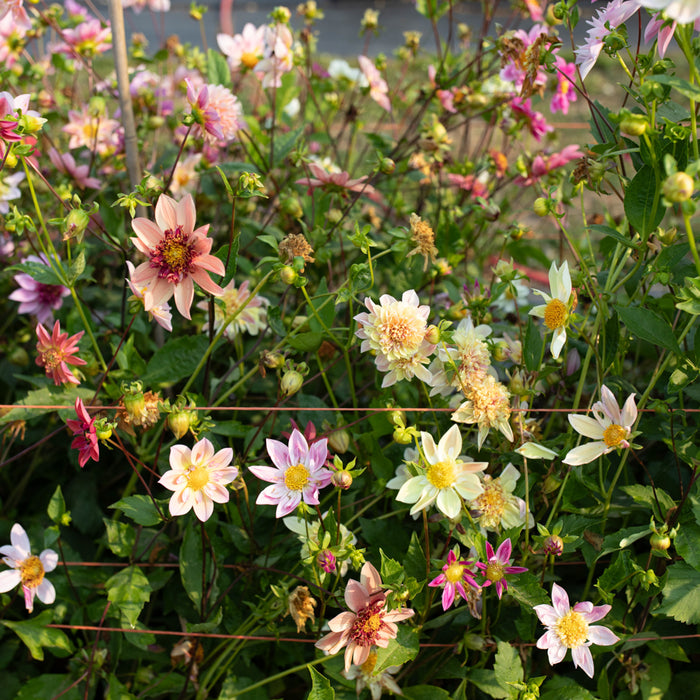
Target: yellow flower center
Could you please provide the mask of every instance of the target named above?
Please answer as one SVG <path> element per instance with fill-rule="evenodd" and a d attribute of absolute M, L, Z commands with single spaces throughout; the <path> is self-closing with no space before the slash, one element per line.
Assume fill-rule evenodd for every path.
<path fill-rule="evenodd" d="M 495 480 L 488 476 L 485 476 L 483 482 L 483 492 L 474 502 L 475 508 L 479 510 L 481 514 L 479 520 L 480 525 L 487 528 L 496 528 L 500 524 L 505 508 L 508 503 L 507 499 L 504 494 L 504 490 L 499 480 Z"/>
<path fill-rule="evenodd" d="M 504 565 L 497 561 L 490 561 L 487 566 L 485 573 L 485 578 L 495 583 L 503 579 L 505 575 L 504 569 Z"/>
<path fill-rule="evenodd" d="M 576 648 L 584 644 L 587 638 L 588 632 L 588 624 L 581 614 L 571 609 L 567 614 L 560 618 L 556 624 L 555 629 L 556 633 L 563 645 L 569 648 Z"/>
<path fill-rule="evenodd" d="M 426 476 L 429 482 L 438 489 L 448 488 L 453 485 L 456 477 L 455 472 L 455 462 L 450 460 L 436 463 L 431 465 L 427 468 Z"/>
<path fill-rule="evenodd" d="M 615 424 L 612 424 L 606 428 L 603 434 L 603 440 L 608 447 L 614 447 L 620 444 L 625 438 L 627 434 L 626 429 L 619 425 Z"/>
<path fill-rule="evenodd" d="M 194 491 L 199 491 L 209 482 L 210 478 L 209 470 L 204 466 L 197 466 L 190 470 L 187 475 L 188 486 Z"/>
<path fill-rule="evenodd" d="M 287 488 L 292 491 L 301 491 L 309 481 L 309 470 L 302 464 L 296 464 L 287 469 L 284 476 L 284 483 Z"/>
<path fill-rule="evenodd" d="M 39 557 L 33 555 L 28 557 L 20 564 L 19 569 L 22 585 L 32 589 L 37 588 L 43 581 L 45 573 L 43 565 Z"/>
<path fill-rule="evenodd" d="M 258 57 L 255 53 L 251 52 L 245 52 L 241 55 L 240 60 L 241 62 L 246 68 L 251 69 L 255 67 L 259 61 Z"/>
<path fill-rule="evenodd" d="M 367 659 L 360 667 L 361 671 L 366 675 L 371 674 L 376 664 L 377 660 L 377 652 L 371 651 Z"/>
<path fill-rule="evenodd" d="M 165 262 L 172 269 L 181 269 L 186 266 L 186 262 L 188 259 L 188 247 L 181 241 L 174 240 L 166 247 L 164 249 L 162 254 Z"/>
<path fill-rule="evenodd" d="M 377 634 L 382 625 L 382 620 L 384 613 L 382 609 L 383 605 L 383 601 L 377 601 L 372 605 L 362 609 L 358 612 L 350 630 L 350 639 L 354 641 L 360 646 L 373 646 L 376 642 L 377 638 Z"/>
<path fill-rule="evenodd" d="M 50 348 L 41 355 L 45 367 L 50 370 L 54 370 L 59 366 L 63 359 L 63 354 L 58 351 L 54 348 Z"/>
<path fill-rule="evenodd" d="M 174 284 L 179 283 L 186 274 L 190 272 L 193 267 L 193 262 L 197 256 L 193 245 L 189 239 L 189 235 L 182 230 L 180 225 L 174 230 L 167 230 L 153 252 L 150 265 L 159 270 L 158 276 L 165 279 Z"/>
<path fill-rule="evenodd" d="M 564 326 L 568 316 L 567 306 L 557 298 L 550 300 L 546 306 L 544 313 L 544 322 L 548 329 L 553 331 Z"/>
<path fill-rule="evenodd" d="M 465 567 L 457 562 L 453 562 L 444 572 L 445 576 L 449 582 L 454 584 L 462 579 Z"/>
<path fill-rule="evenodd" d="M 85 123 L 82 128 L 84 138 L 88 141 L 94 141 L 98 133 L 98 126 L 96 122 L 92 122 Z"/>

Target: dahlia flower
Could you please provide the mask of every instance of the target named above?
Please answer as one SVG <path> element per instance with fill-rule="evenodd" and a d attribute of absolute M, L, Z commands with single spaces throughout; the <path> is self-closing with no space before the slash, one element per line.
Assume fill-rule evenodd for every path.
<path fill-rule="evenodd" d="M 634 398 L 636 394 L 630 394 L 621 411 L 613 394 L 604 384 L 601 388 L 601 400 L 592 405 L 593 418 L 576 414 L 569 414 L 568 419 L 573 428 L 580 434 L 595 441 L 574 448 L 568 452 L 563 462 L 569 465 L 580 465 L 590 463 L 599 457 L 616 449 L 629 448 L 632 435 L 632 427 L 637 419 L 637 408 Z"/>
<path fill-rule="evenodd" d="M 265 47 L 265 26 L 256 27 L 251 23 L 246 23 L 241 33 L 233 36 L 222 33 L 217 34 L 217 41 L 219 48 L 226 57 L 230 68 L 234 72 L 246 69 L 254 69 L 263 58 Z"/>
<path fill-rule="evenodd" d="M 67 420 L 67 426 L 75 436 L 70 447 L 79 450 L 79 465 L 82 469 L 90 458 L 99 462 L 99 445 L 95 425 L 95 417 L 90 417 L 81 399 L 76 397 L 75 408 L 78 419 L 71 419 Z"/>
<path fill-rule="evenodd" d="M 19 273 L 14 276 L 14 281 L 21 287 L 9 294 L 9 299 L 20 302 L 18 313 L 33 314 L 39 323 L 44 324 L 50 321 L 53 316 L 53 311 L 59 309 L 62 305 L 64 297 L 70 295 L 70 290 L 62 285 L 54 285 L 38 282 L 26 273 Z M 38 257 L 32 254 L 22 261 L 49 266 L 47 258 L 42 254 Z"/>
<path fill-rule="evenodd" d="M 272 484 L 261 491 L 256 500 L 256 504 L 276 505 L 276 517 L 280 518 L 288 515 L 303 501 L 309 505 L 319 505 L 319 490 L 330 484 L 333 473 L 324 467 L 328 452 L 326 438 L 319 440 L 310 445 L 300 431 L 295 428 L 290 437 L 288 447 L 279 441 L 268 438 L 266 442 L 267 450 L 275 468 L 262 465 L 249 467 L 250 471 L 257 477 Z"/>
<path fill-rule="evenodd" d="M 680 24 L 688 24 L 700 18 L 700 2 L 697 0 L 636 0 L 637 5 L 653 10 L 660 10 L 668 17 L 674 20 Z"/>
<path fill-rule="evenodd" d="M 239 333 L 245 332 L 255 336 L 267 326 L 267 308 L 270 302 L 267 298 L 257 295 L 250 300 L 249 281 L 245 280 L 237 290 L 234 281 L 232 279 L 224 289 L 220 299 L 223 304 L 215 304 L 214 311 L 214 330 L 218 332 L 226 319 L 246 304 L 240 313 L 226 327 L 224 334 L 229 340 L 233 340 Z M 207 312 L 208 306 L 207 300 L 197 303 L 197 307 Z"/>
<path fill-rule="evenodd" d="M 425 473 L 408 479 L 400 488 L 396 498 L 400 502 L 414 504 L 410 511 L 411 516 L 436 502 L 437 509 L 450 519 L 456 519 L 461 512 L 462 500 L 470 501 L 479 496 L 483 490 L 476 472 L 483 471 L 489 465 L 485 462 L 463 462 L 459 457 L 462 447 L 462 438 L 458 426 L 454 425 L 442 437 L 437 446 L 429 433 L 421 432 L 421 440 L 423 453 L 427 462 Z"/>
<path fill-rule="evenodd" d="M 11 544 L 0 547 L 3 562 L 12 569 L 0 572 L 0 593 L 7 592 L 17 585 L 21 585 L 24 596 L 26 609 L 30 614 L 33 610 L 33 603 L 36 595 L 44 604 L 52 604 L 55 599 L 55 590 L 53 584 L 45 578 L 45 573 L 55 570 L 58 560 L 58 556 L 56 552 L 50 549 L 43 550 L 39 556 L 32 555 L 29 539 L 24 529 L 16 522 L 12 527 L 10 535 Z"/>
<path fill-rule="evenodd" d="M 353 579 L 349 580 L 345 590 L 345 602 L 350 610 L 338 615 L 327 623 L 332 632 L 316 642 L 315 646 L 328 654 L 334 654 L 344 647 L 345 672 L 349 671 L 351 663 L 359 666 L 368 660 L 373 646 L 386 648 L 390 640 L 396 638 L 398 631 L 396 623 L 409 618 L 414 615 L 413 609 L 401 608 L 390 610 L 386 609 L 386 597 L 379 572 L 367 561 L 361 571 L 360 582 Z"/>
<path fill-rule="evenodd" d="M 377 104 L 388 112 L 391 112 L 391 103 L 388 94 L 388 86 L 385 80 L 381 76 L 380 72 L 369 58 L 361 55 L 358 59 L 359 66 L 369 86 L 370 96 Z"/>
<path fill-rule="evenodd" d="M 171 469 L 164 473 L 157 483 L 174 492 L 170 499 L 169 508 L 171 515 L 180 516 L 193 509 L 198 519 L 204 523 L 213 514 L 214 503 L 227 503 L 229 499 L 229 491 L 224 487 L 238 477 L 239 468 L 229 466 L 233 458 L 233 449 L 225 448 L 216 452 L 211 442 L 204 437 L 191 449 L 183 445 L 175 444 L 170 449 L 169 461 Z"/>
<path fill-rule="evenodd" d="M 371 700 L 379 700 L 385 691 L 393 695 L 403 695 L 401 689 L 393 678 L 393 674 L 397 673 L 400 669 L 400 665 L 390 666 L 381 671 L 375 672 L 377 652 L 371 651 L 366 661 L 359 665 L 352 665 L 349 670 L 340 673 L 349 680 L 356 680 L 356 693 L 359 698 L 364 689 L 369 689 Z"/>
<path fill-rule="evenodd" d="M 0 179 L 0 214 L 7 214 L 9 211 L 9 202 L 21 198 L 21 192 L 17 185 L 25 179 L 25 173 L 18 171 Z"/>
<path fill-rule="evenodd" d="M 69 338 L 68 333 L 61 333 L 60 322 L 56 320 L 50 336 L 42 324 L 37 324 L 36 333 L 38 340 L 36 347 L 39 354 L 35 361 L 37 365 L 45 368 L 46 375 L 52 379 L 57 386 L 66 383 L 80 384 L 80 382 L 72 372 L 67 365 L 84 365 L 88 363 L 75 355 L 78 350 L 78 342 L 85 332 L 81 331 Z"/>
<path fill-rule="evenodd" d="M 101 187 L 101 181 L 97 178 L 88 176 L 90 169 L 88 164 L 77 165 L 75 160 L 71 154 L 67 153 L 61 154 L 55 148 L 51 148 L 48 152 L 49 158 L 58 171 L 72 177 L 80 188 L 88 188 L 97 189 Z"/>
<path fill-rule="evenodd" d="M 105 117 L 100 117 L 92 115 L 86 105 L 80 112 L 71 109 L 68 114 L 68 123 L 61 129 L 70 136 L 68 148 L 73 149 L 85 146 L 90 150 L 104 156 L 115 152 L 121 141 L 120 131 L 122 128 L 118 121 Z"/>
<path fill-rule="evenodd" d="M 166 301 L 161 304 L 153 307 L 148 310 L 149 318 L 156 321 L 156 323 L 169 332 L 172 332 L 172 316 L 169 304 Z M 144 294 L 148 287 L 139 288 L 132 280 L 135 269 L 133 263 L 126 261 L 127 269 L 128 267 L 129 276 L 126 280 L 135 298 L 142 303 L 145 308 Z"/>
<path fill-rule="evenodd" d="M 515 566 L 510 566 L 511 560 L 512 545 L 509 537 L 501 544 L 495 552 L 489 542 L 486 542 L 486 563 L 477 562 L 476 566 L 482 570 L 485 580 L 482 584 L 482 587 L 487 587 L 494 583 L 499 600 L 507 588 L 507 581 L 505 577 L 508 574 L 518 574 L 527 572 L 527 568 Z"/>
<path fill-rule="evenodd" d="M 546 633 L 537 640 L 537 648 L 547 650 L 550 664 L 554 665 L 564 659 L 567 649 L 571 649 L 574 666 L 579 667 L 592 679 L 594 675 L 594 662 L 589 647 L 592 643 L 605 646 L 615 644 L 619 639 L 612 631 L 603 626 L 589 624 L 601 620 L 611 609 L 610 605 L 595 606 L 590 602 L 580 602 L 571 607 L 566 591 L 559 584 L 553 583 L 552 590 L 552 605 L 542 604 L 533 606 L 540 621 L 547 629 Z"/>
<path fill-rule="evenodd" d="M 357 192 L 375 201 L 380 201 L 381 197 L 377 190 L 373 186 L 366 184 L 367 176 L 351 179 L 349 175 L 346 171 L 330 171 L 319 164 L 315 163 L 309 163 L 308 167 L 314 177 L 306 177 L 295 181 L 295 184 L 306 185 L 310 191 L 317 187 L 322 187 L 337 188 L 353 192 Z"/>
<path fill-rule="evenodd" d="M 443 586 L 442 601 L 442 606 L 445 611 L 449 609 L 455 600 L 455 593 L 458 593 L 466 601 L 468 600 L 467 593 L 464 586 L 464 582 L 476 590 L 480 590 L 480 587 L 473 577 L 473 572 L 471 568 L 473 561 L 459 559 L 459 548 L 456 547 L 457 554 L 454 549 L 448 552 L 447 561 L 442 569 L 442 573 L 428 583 L 428 587 L 436 587 Z"/>
<path fill-rule="evenodd" d="M 174 297 L 177 308 L 185 318 L 190 319 L 190 309 L 194 294 L 194 280 L 207 292 L 219 296 L 224 292 L 209 276 L 208 271 L 221 275 L 226 272 L 222 261 L 210 254 L 213 241 L 207 237 L 208 224 L 195 229 L 195 205 L 192 196 L 188 194 L 178 202 L 164 194 L 159 197 L 155 211 L 155 223 L 143 217 L 135 218 L 131 225 L 138 237 L 131 239 L 139 251 L 150 259 L 137 267 L 131 277 L 133 283 L 144 291 L 144 307 L 147 312 Z"/>
<path fill-rule="evenodd" d="M 494 478 L 488 475 L 482 476 L 482 484 L 483 492 L 470 503 L 470 510 L 474 511 L 474 520 L 484 529 L 490 531 L 497 531 L 502 528 L 509 529 L 526 525 L 529 529 L 534 523 L 533 515 L 528 512 L 526 502 L 513 494 L 520 472 L 509 462 L 499 477 Z"/>

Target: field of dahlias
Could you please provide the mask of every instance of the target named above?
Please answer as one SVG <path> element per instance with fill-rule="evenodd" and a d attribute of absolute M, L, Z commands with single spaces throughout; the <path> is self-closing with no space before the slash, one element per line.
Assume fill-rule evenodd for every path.
<path fill-rule="evenodd" d="M 316 52 L 324 14 L 314 1 L 273 9 L 266 24 L 211 38 L 206 49 L 173 38 L 124 40 L 124 13 L 145 19 L 169 10 L 169 0 L 110 1 L 106 17 L 93 4 L 0 0 L 0 507 L 0 669 L 7 700 L 266 699 L 353 700 L 395 695 L 412 700 L 687 700 L 697 695 L 700 615 L 700 350 L 695 344 L 700 306 L 700 256 L 694 234 L 700 167 L 697 115 L 700 98 L 700 2 L 690 0 L 602 0 L 591 10 L 586 0 L 483 2 L 482 26 L 458 25 L 451 0 L 416 0 L 426 31 L 408 33 L 392 55 L 369 57 L 373 38 L 391 18 L 368 9 L 357 31 L 358 56 L 350 61 Z"/>

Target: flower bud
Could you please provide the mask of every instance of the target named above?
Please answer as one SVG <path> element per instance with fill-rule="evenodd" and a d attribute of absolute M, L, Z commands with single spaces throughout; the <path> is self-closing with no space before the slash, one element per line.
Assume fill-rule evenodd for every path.
<path fill-rule="evenodd" d="M 536 215 L 540 217 L 544 217 L 548 215 L 550 208 L 549 203 L 547 199 L 543 197 L 538 197 L 534 202 L 533 206 L 533 210 Z"/>
<path fill-rule="evenodd" d="M 349 448 L 350 437 L 348 431 L 344 429 L 340 430 L 336 430 L 331 433 L 328 438 L 328 444 L 332 451 L 339 454 L 344 454 Z"/>
<path fill-rule="evenodd" d="M 396 166 L 395 161 L 387 157 L 383 157 L 380 162 L 380 171 L 384 174 L 389 175 L 394 173 Z"/>
<path fill-rule="evenodd" d="M 647 120 L 643 115 L 630 113 L 625 115 L 620 122 L 620 131 L 624 134 L 631 136 L 640 136 L 646 131 L 648 124 Z"/>
<path fill-rule="evenodd" d="M 112 435 L 114 424 L 110 422 L 105 418 L 101 418 L 96 420 L 94 424 L 95 429 L 97 438 L 102 441 L 108 440 Z"/>
<path fill-rule="evenodd" d="M 495 361 L 502 362 L 507 360 L 509 356 L 509 348 L 508 343 L 503 340 L 498 341 L 493 349 L 493 358 Z"/>
<path fill-rule="evenodd" d="M 552 534 L 547 537 L 544 542 L 544 554 L 550 554 L 556 556 L 561 556 L 563 552 L 564 544 L 562 538 L 557 535 Z"/>
<path fill-rule="evenodd" d="M 284 355 L 281 353 L 264 350 L 261 354 L 261 360 L 264 365 L 269 369 L 279 369 L 283 367 L 285 362 Z"/>
<path fill-rule="evenodd" d="M 316 561 L 319 566 L 327 573 L 334 573 L 336 569 L 336 557 L 331 551 L 326 549 L 321 551 L 317 556 Z"/>
<path fill-rule="evenodd" d="M 290 266 L 285 266 L 280 269 L 280 278 L 285 284 L 290 285 L 294 283 L 297 280 L 298 276 L 297 272 Z"/>
<path fill-rule="evenodd" d="M 413 443 L 413 437 L 412 432 L 405 428 L 396 428 L 393 433 L 393 440 L 399 444 L 407 445 Z"/>
<path fill-rule="evenodd" d="M 288 24 L 290 20 L 291 16 L 291 11 L 285 6 L 278 6 L 273 9 L 271 15 L 272 19 L 279 23 Z"/>
<path fill-rule="evenodd" d="M 280 383 L 280 389 L 283 399 L 291 396 L 299 391 L 303 383 L 303 377 L 297 370 L 289 370 L 284 373 Z"/>
<path fill-rule="evenodd" d="M 70 211 L 64 220 L 64 224 L 63 241 L 75 238 L 80 242 L 87 227 L 90 221 L 89 215 L 82 209 L 77 208 Z"/>
<path fill-rule="evenodd" d="M 684 172 L 676 172 L 668 177 L 664 183 L 662 189 L 663 196 L 669 201 L 673 203 L 680 203 L 690 199 L 694 191 L 694 181 L 692 177 Z"/>
<path fill-rule="evenodd" d="M 124 396 L 123 400 L 125 408 L 130 417 L 135 418 L 133 417 L 139 418 L 145 411 L 145 398 L 143 393 L 140 389 L 137 390 L 132 387 Z"/>
<path fill-rule="evenodd" d="M 175 410 L 169 414 L 167 420 L 168 426 L 178 440 L 186 434 L 192 425 L 193 412 L 188 410 Z"/>
<path fill-rule="evenodd" d="M 348 490 L 352 486 L 353 480 L 352 474 L 344 469 L 333 473 L 331 480 L 333 485 L 343 490 Z"/>
<path fill-rule="evenodd" d="M 424 336 L 426 341 L 432 345 L 436 345 L 440 339 L 440 332 L 438 327 L 434 325 L 429 325 Z"/>

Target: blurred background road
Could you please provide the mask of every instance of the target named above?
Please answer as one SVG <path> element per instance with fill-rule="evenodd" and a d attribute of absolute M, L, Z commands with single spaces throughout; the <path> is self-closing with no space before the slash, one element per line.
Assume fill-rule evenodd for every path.
<path fill-rule="evenodd" d="M 433 32 L 429 21 L 416 12 L 413 0 L 317 0 L 318 7 L 324 12 L 325 17 L 317 23 L 315 29 L 318 36 L 318 51 L 344 57 L 353 57 L 364 52 L 364 39 L 359 36 L 361 21 L 367 7 L 379 11 L 379 37 L 371 36 L 367 55 L 374 56 L 379 53 L 390 55 L 403 44 L 405 31 L 418 31 L 422 33 L 421 45 L 427 50 L 434 50 Z M 137 15 L 131 8 L 125 9 L 125 21 L 128 39 L 134 31 L 146 34 L 152 49 L 159 46 L 169 35 L 177 34 L 181 41 L 202 47 L 204 43 L 200 24 L 189 17 L 189 3 L 179 0 L 172 0 L 172 7 L 169 13 L 152 13 L 146 10 Z M 258 26 L 269 21 L 269 14 L 276 5 L 287 5 L 292 13 L 292 26 L 298 30 L 304 23 L 296 13 L 297 0 L 286 3 L 282 0 L 234 0 L 231 15 L 234 33 L 239 33 L 248 21 Z M 216 48 L 216 34 L 221 31 L 220 0 L 200 0 L 198 4 L 208 7 L 203 21 L 206 45 Z M 454 23 L 466 23 L 476 36 L 482 23 L 481 2 L 469 1 L 455 4 Z M 506 29 L 531 28 L 532 22 L 513 12 L 506 2 L 497 4 L 496 21 Z M 577 29 L 577 43 L 581 42 L 587 28 L 583 18 Z M 440 22 L 442 40 L 447 36 L 447 17 Z"/>

